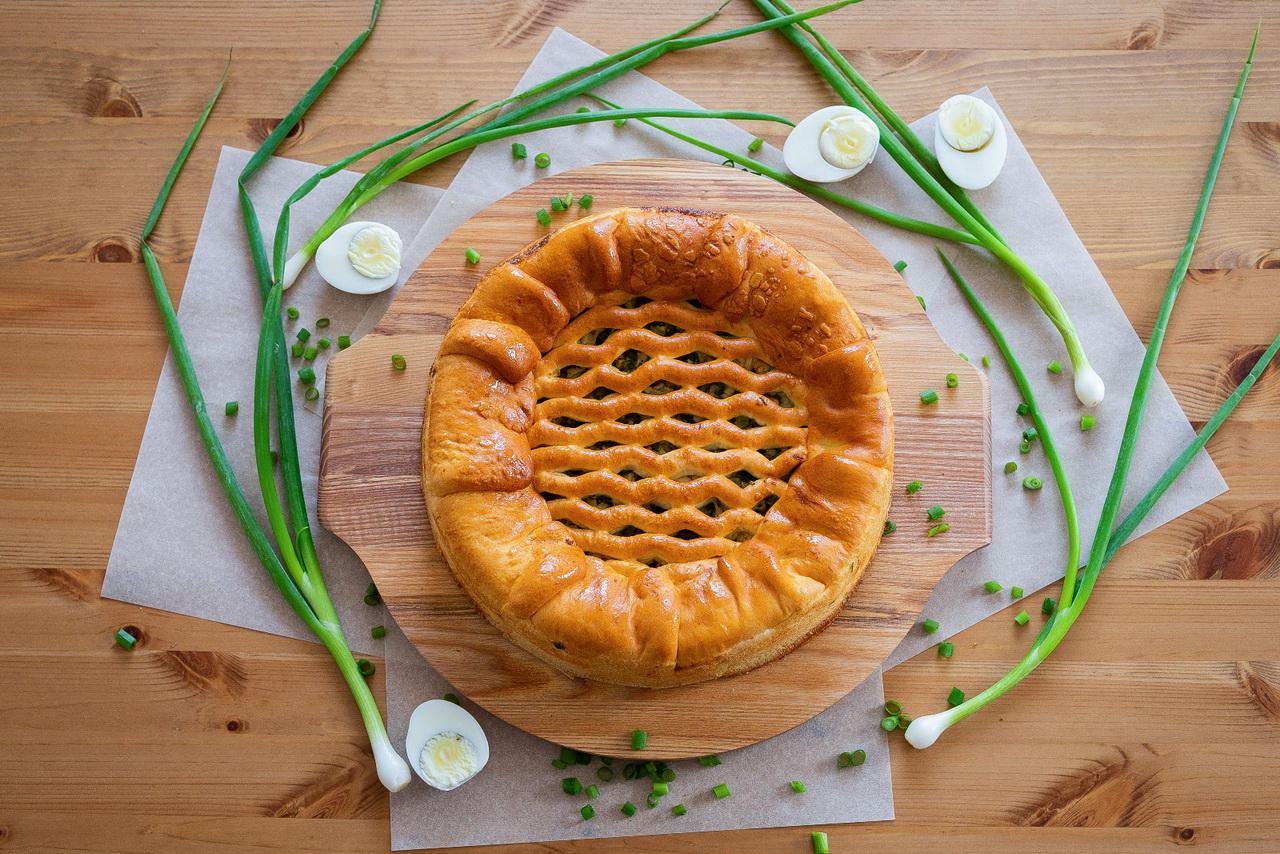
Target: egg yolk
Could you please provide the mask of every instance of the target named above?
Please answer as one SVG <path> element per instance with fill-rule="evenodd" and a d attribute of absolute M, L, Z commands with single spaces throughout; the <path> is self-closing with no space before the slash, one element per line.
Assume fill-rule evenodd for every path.
<path fill-rule="evenodd" d="M 872 159 L 878 147 L 879 133 L 874 123 L 863 114 L 838 115 L 825 122 L 819 135 L 819 150 L 824 160 L 837 168 L 854 169 L 864 165 Z"/>

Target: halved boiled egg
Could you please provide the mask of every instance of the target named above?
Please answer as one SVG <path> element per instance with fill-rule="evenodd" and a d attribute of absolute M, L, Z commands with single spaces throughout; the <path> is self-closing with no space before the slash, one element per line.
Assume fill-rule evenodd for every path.
<path fill-rule="evenodd" d="M 368 221 L 349 223 L 339 228 L 317 248 L 315 257 L 316 269 L 329 284 L 340 290 L 355 294 L 372 294 L 382 292 L 393 286 L 398 279 L 401 263 L 402 240 L 396 231 L 385 225 Z"/>
<path fill-rule="evenodd" d="M 406 749 L 409 762 L 422 780 L 432 787 L 446 791 L 456 788 L 475 776 L 489 760 L 489 745 L 484 732 L 475 718 L 458 704 L 442 699 L 433 699 L 420 704 L 411 715 L 406 740 Z"/>
<path fill-rule="evenodd" d="M 957 185 L 966 189 L 975 190 L 987 187 L 994 181 L 1004 164 L 1007 152 L 1007 136 L 1004 126 L 993 108 L 981 100 L 969 95 L 957 95 L 945 100 L 939 108 L 934 143 L 935 154 L 944 173 Z"/>
<path fill-rule="evenodd" d="M 837 105 L 818 110 L 800 121 L 790 133 L 784 144 L 783 157 L 785 165 L 796 176 L 817 183 L 840 181 L 855 175 L 872 162 L 879 147 L 879 130 L 874 121 L 861 111 L 845 105 Z"/>

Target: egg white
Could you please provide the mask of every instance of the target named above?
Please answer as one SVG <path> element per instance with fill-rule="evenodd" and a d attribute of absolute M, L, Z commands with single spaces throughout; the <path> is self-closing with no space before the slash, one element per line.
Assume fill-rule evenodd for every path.
<path fill-rule="evenodd" d="M 1007 155 L 1008 137 L 1003 123 L 996 114 L 993 135 L 986 145 L 975 151 L 959 151 L 951 147 L 944 138 L 940 122 L 935 125 L 934 144 L 935 153 L 943 171 L 956 185 L 969 190 L 983 189 L 993 182 L 1003 167 Z"/>
<path fill-rule="evenodd" d="M 474 717 L 459 705 L 447 700 L 433 699 L 420 704 L 411 715 L 406 738 L 406 750 L 410 764 L 421 779 L 431 785 L 420 766 L 422 750 L 428 741 L 435 736 L 444 733 L 455 733 L 469 741 L 476 751 L 478 759 L 476 773 L 483 769 L 489 759 L 490 751 L 486 735 Z M 467 782 L 463 779 L 458 785 Z"/>
<path fill-rule="evenodd" d="M 873 161 L 875 152 L 860 166 L 850 169 L 845 169 L 832 165 L 822 155 L 820 148 L 820 137 L 824 124 L 831 118 L 847 115 L 864 115 L 861 111 L 846 105 L 835 105 L 818 110 L 801 120 L 788 135 L 783 148 L 783 157 L 786 167 L 796 176 L 815 183 L 830 183 L 844 180 L 857 174 Z"/>
<path fill-rule="evenodd" d="M 379 293 L 392 287 L 399 278 L 400 270 L 385 277 L 375 278 L 366 277 L 354 269 L 348 256 L 352 238 L 364 228 L 378 223 L 362 221 L 347 223 L 339 228 L 317 248 L 315 259 L 316 269 L 324 280 L 334 287 L 348 293 L 363 295 Z"/>

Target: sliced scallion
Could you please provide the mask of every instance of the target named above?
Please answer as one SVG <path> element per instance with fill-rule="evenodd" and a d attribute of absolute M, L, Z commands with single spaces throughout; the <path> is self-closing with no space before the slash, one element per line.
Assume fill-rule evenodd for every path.
<path fill-rule="evenodd" d="M 227 416 L 234 416 L 238 413 L 239 407 L 238 401 L 229 401 L 225 404 L 224 413 Z"/>
<path fill-rule="evenodd" d="M 406 358 L 400 354 L 393 354 L 391 357 L 391 363 L 394 369 L 404 371 L 407 366 Z"/>
<path fill-rule="evenodd" d="M 631 737 L 631 749 L 636 750 L 640 750 L 646 748 L 648 735 L 647 731 L 639 730 L 633 730 Z"/>
<path fill-rule="evenodd" d="M 1030 618 L 1027 612 L 1024 610 L 1014 617 L 1014 622 L 1021 626 L 1026 625 Z"/>
<path fill-rule="evenodd" d="M 929 508 L 926 512 L 929 519 L 936 521 L 945 515 L 945 509 L 939 505 L 936 505 Z"/>
<path fill-rule="evenodd" d="M 386 637 L 386 630 L 384 626 L 379 625 L 371 628 L 370 632 L 372 639 L 381 639 Z"/>
<path fill-rule="evenodd" d="M 928 405 L 936 403 L 939 399 L 939 397 L 936 391 L 930 389 L 920 393 L 920 398 L 923 404 Z"/>
<path fill-rule="evenodd" d="M 940 627 L 940 623 L 932 618 L 928 619 L 925 619 L 922 626 L 923 630 L 926 634 L 933 634 L 937 632 Z"/>
<path fill-rule="evenodd" d="M 481 259 L 480 255 L 474 248 L 468 248 L 465 253 L 465 260 L 472 265 L 478 264 Z"/>
<path fill-rule="evenodd" d="M 535 156 L 535 165 L 539 168 L 545 168 L 549 166 L 551 162 L 551 158 L 549 154 L 545 153 L 540 153 Z"/>
<path fill-rule="evenodd" d="M 926 533 L 927 538 L 933 538 L 949 531 L 951 527 L 950 523 L 945 523 L 945 522 L 928 529 Z"/>
<path fill-rule="evenodd" d="M 126 650 L 133 651 L 137 642 L 137 638 L 125 629 L 121 628 L 114 634 L 114 640 L 118 645 Z"/>
<path fill-rule="evenodd" d="M 943 657 L 952 657 L 955 646 L 953 642 L 943 642 L 939 644 L 938 649 L 939 655 Z"/>
<path fill-rule="evenodd" d="M 728 784 L 722 783 L 713 787 L 712 791 L 716 799 L 723 799 L 729 797 L 731 794 Z"/>
<path fill-rule="evenodd" d="M 948 373 L 945 378 L 945 381 L 948 388 L 956 388 L 958 385 L 958 375 L 954 373 Z"/>

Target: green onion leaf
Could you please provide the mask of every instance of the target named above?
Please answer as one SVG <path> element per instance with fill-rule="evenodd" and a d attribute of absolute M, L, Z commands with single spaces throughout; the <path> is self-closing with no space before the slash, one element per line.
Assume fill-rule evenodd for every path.
<path fill-rule="evenodd" d="M 301 358 L 305 349 L 305 345 L 301 342 L 296 342 L 291 347 L 291 353 L 294 358 Z"/>
<path fill-rule="evenodd" d="M 300 312 L 298 308 L 290 306 L 286 310 L 286 314 L 289 319 L 296 319 L 300 316 Z"/>
<path fill-rule="evenodd" d="M 321 317 L 316 322 L 316 326 L 319 328 L 325 328 L 329 327 L 330 323 L 330 319 L 326 317 Z"/>
<path fill-rule="evenodd" d="M 983 355 L 981 359 L 982 364 L 984 368 L 990 368 L 991 362 L 989 355 Z"/>
<path fill-rule="evenodd" d="M 319 349 L 315 346 L 307 346 L 302 353 L 304 359 L 310 361 L 315 359 L 318 355 Z"/>
<path fill-rule="evenodd" d="M 551 765 L 555 768 L 559 770 L 565 770 L 568 766 L 567 764 L 559 759 L 555 759 L 551 761 Z"/>
<path fill-rule="evenodd" d="M 927 311 L 927 307 L 925 299 L 919 295 L 914 296 L 923 310 Z M 966 357 L 965 358 L 961 353 L 961 357 L 968 361 Z"/>
<path fill-rule="evenodd" d="M 654 782 L 652 790 L 654 794 L 661 796 L 667 795 L 669 791 L 669 784 L 665 782 Z"/>
<path fill-rule="evenodd" d="M 327 349 L 332 345 L 330 339 L 322 337 L 318 339 L 316 346 L 321 349 Z"/>
<path fill-rule="evenodd" d="M 572 795 L 578 795 L 583 789 L 583 785 L 577 777 L 568 777 L 562 779 L 562 791 L 567 794 Z"/>
<path fill-rule="evenodd" d="M 1024 439 L 1020 442 L 1019 447 L 1020 453 L 1025 454 L 1030 453 L 1032 446 L 1030 440 Z"/>
<path fill-rule="evenodd" d="M 898 727 L 898 717 L 894 715 L 883 717 L 880 723 L 881 730 L 892 731 Z"/>
<path fill-rule="evenodd" d="M 1029 427 L 1024 430 L 1022 435 L 1025 440 L 1032 441 L 1036 440 L 1039 436 L 1038 430 L 1034 427 Z"/>
<path fill-rule="evenodd" d="M 302 342 L 306 342 L 310 338 L 311 334 L 307 328 L 303 327 L 298 330 L 297 335 L 297 339 Z"/>
<path fill-rule="evenodd" d="M 380 604 L 382 601 L 378 590 L 375 583 L 371 582 L 366 589 L 365 598 L 366 603 L 373 605 Z"/>
<path fill-rule="evenodd" d="M 567 765 L 576 764 L 577 755 L 577 751 L 572 748 L 566 747 L 561 747 L 559 756 L 559 760 Z"/>
<path fill-rule="evenodd" d="M 1010 587 L 1010 593 L 1011 597 L 1016 599 L 1025 596 L 1023 588 L 1018 586 Z"/>
<path fill-rule="evenodd" d="M 1031 407 L 1025 402 L 1017 405 L 1016 410 L 1017 415 L 1024 416 L 1031 414 Z"/>
<path fill-rule="evenodd" d="M 304 397 L 306 401 L 315 401 L 319 399 L 320 395 L 319 389 L 314 386 L 309 386 L 304 393 Z"/>
<path fill-rule="evenodd" d="M 558 197 L 551 197 L 550 202 L 550 207 L 553 212 L 561 212 L 567 209 L 562 198 Z"/>
<path fill-rule="evenodd" d="M 579 208 L 585 211 L 590 209 L 594 200 L 592 194 L 583 194 L 578 200 L 578 204 Z"/>

